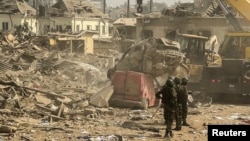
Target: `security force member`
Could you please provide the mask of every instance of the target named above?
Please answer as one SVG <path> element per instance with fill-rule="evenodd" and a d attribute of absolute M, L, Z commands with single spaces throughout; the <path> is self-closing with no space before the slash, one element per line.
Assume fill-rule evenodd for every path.
<path fill-rule="evenodd" d="M 156 94 L 156 98 L 161 99 L 162 99 L 162 102 L 164 110 L 164 117 L 166 124 L 166 131 L 164 137 L 169 137 L 167 138 L 173 137 L 172 127 L 173 123 L 174 115 L 175 117 L 175 112 L 177 104 L 177 94 L 174 87 L 174 83 L 172 79 L 168 79 L 166 82 L 165 86 L 159 91 Z"/>
<path fill-rule="evenodd" d="M 182 105 L 180 104 L 181 98 L 181 85 L 180 87 L 181 82 L 181 78 L 177 76 L 177 77 L 174 78 L 175 87 L 174 85 L 174 87 L 177 94 L 177 105 L 175 114 L 176 126 L 174 130 L 180 131 L 182 126 Z"/>
<path fill-rule="evenodd" d="M 187 88 L 188 80 L 187 78 L 182 78 L 180 88 L 181 86 L 180 93 L 180 100 L 179 104 L 180 102 L 182 109 L 182 114 L 181 112 L 182 116 L 182 121 L 183 121 L 182 125 L 185 126 L 189 126 L 189 123 L 188 125 L 186 118 L 187 120 L 188 105 L 187 106 L 188 100 L 188 92 Z"/>

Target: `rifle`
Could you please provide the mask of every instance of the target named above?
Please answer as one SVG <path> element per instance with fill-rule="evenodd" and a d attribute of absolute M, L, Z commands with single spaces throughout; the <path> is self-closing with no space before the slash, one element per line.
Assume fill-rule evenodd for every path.
<path fill-rule="evenodd" d="M 163 107 L 163 104 L 160 104 L 157 108 L 153 115 L 150 117 L 153 118 L 154 117 L 159 110 L 159 109 Z"/>

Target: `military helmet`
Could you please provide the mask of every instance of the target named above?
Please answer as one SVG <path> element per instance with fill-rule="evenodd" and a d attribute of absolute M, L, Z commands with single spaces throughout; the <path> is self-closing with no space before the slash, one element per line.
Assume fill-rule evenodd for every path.
<path fill-rule="evenodd" d="M 174 80 L 174 77 L 172 76 L 168 76 L 167 80 L 168 79 Z"/>
<path fill-rule="evenodd" d="M 165 85 L 169 87 L 173 87 L 174 85 L 174 84 L 173 80 L 169 78 L 169 80 L 168 78 Z"/>
<path fill-rule="evenodd" d="M 175 77 L 174 80 L 175 84 L 180 84 L 181 80 L 179 77 Z"/>
<path fill-rule="evenodd" d="M 182 82 L 188 82 L 188 78 L 184 77 L 183 79 L 182 77 Z"/>
<path fill-rule="evenodd" d="M 181 82 L 182 80 L 182 84 L 187 84 L 188 83 L 188 79 L 185 77 L 183 78 L 182 78 Z"/>

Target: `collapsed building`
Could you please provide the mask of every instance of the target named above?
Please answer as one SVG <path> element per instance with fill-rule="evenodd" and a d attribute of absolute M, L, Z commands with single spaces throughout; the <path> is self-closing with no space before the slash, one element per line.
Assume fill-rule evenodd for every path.
<path fill-rule="evenodd" d="M 225 15 L 225 14 L 216 1 L 217 0 L 211 0 L 207 1 L 203 0 L 196 0 L 192 3 L 180 3 L 175 6 L 177 7 L 163 9 L 159 12 L 154 12 L 146 14 L 142 14 L 138 15 L 135 19 L 136 24 L 132 26 L 129 21 L 124 18 L 117 20 L 114 25 L 114 30 L 119 32 L 118 36 L 127 37 L 127 39 L 131 39 L 133 37 L 138 37 L 144 39 L 150 37 L 157 37 L 155 38 L 165 37 L 170 39 L 174 39 L 178 33 L 183 33 L 194 34 L 198 35 L 198 33 L 202 33 L 202 35 L 208 37 L 208 39 L 212 35 L 217 35 L 218 43 L 222 43 L 225 34 L 229 31 L 234 31 L 233 26 L 229 22 Z M 247 31 L 250 29 L 248 21 L 245 19 L 238 13 L 228 5 L 227 5 L 230 10 L 235 16 L 243 28 Z M 130 31 L 135 27 L 135 33 Z M 125 25 L 122 27 L 121 25 Z"/>
<path fill-rule="evenodd" d="M 102 107 L 108 107 L 108 98 L 113 92 L 105 73 L 114 66 L 113 61 L 116 55 L 120 60 L 119 52 L 98 48 L 103 52 L 110 54 L 93 54 L 93 48 L 89 48 L 94 39 L 87 39 L 86 42 L 79 42 L 80 39 L 89 37 L 88 35 L 81 37 L 85 34 L 97 34 L 94 32 L 84 32 L 79 32 L 63 34 L 57 33 L 49 33 L 49 38 L 39 36 L 35 37 L 29 36 L 25 32 L 19 36 L 14 36 L 11 34 L 2 34 L 0 43 L 1 53 L 0 69 L 1 73 L 0 80 L 1 87 L 0 100 L 0 108 L 1 118 L 5 124 L 1 126 L 1 131 L 10 136 L 19 129 L 13 127 L 25 128 L 28 122 L 12 121 L 5 122 L 7 118 L 11 115 L 15 117 L 28 117 L 27 120 L 37 120 L 38 125 L 32 125 L 33 128 L 44 128 L 50 130 L 59 129 L 66 133 L 72 133 L 72 131 L 65 129 L 75 124 L 68 124 L 65 120 L 79 120 L 95 122 L 95 120 L 91 121 L 102 114 L 104 115 L 108 113 L 113 114 L 111 109 L 100 109 L 94 108 L 91 106 Z M 185 7 L 191 6 L 188 4 L 177 8 L 177 12 L 172 15 L 165 13 L 166 19 L 151 17 L 138 18 L 136 26 L 145 30 L 143 38 L 147 39 L 140 44 L 136 44 L 130 48 L 129 56 L 124 56 L 122 62 L 127 64 L 125 67 L 121 65 L 117 65 L 118 69 L 126 70 L 131 67 L 136 70 L 144 69 L 143 71 L 152 73 L 156 76 L 163 74 L 158 68 L 164 68 L 164 71 L 172 70 L 177 65 L 182 62 L 182 54 L 178 52 L 178 45 L 173 42 L 163 38 L 148 38 L 147 32 L 151 36 L 159 36 L 163 35 L 169 37 L 170 30 L 177 29 L 175 21 L 179 21 L 178 28 L 180 32 L 184 31 L 185 25 L 179 25 L 181 22 L 189 24 L 193 28 L 187 29 L 187 33 L 191 29 L 195 28 L 190 19 L 184 16 Z M 147 59 L 142 52 L 144 52 L 151 57 L 148 64 L 141 66 L 140 61 Z M 54 38 L 62 41 L 58 47 L 54 46 L 52 42 Z M 59 127 L 52 123 L 60 120 L 64 121 Z M 26 140 L 31 140 L 30 136 L 19 135 Z M 156 62 L 162 60 L 167 61 L 167 65 Z M 154 34 L 161 30 L 165 33 Z M 208 12 L 205 16 L 212 16 Z M 91 44 L 84 44 L 90 40 Z M 194 21 L 200 19 L 190 18 Z M 171 56 L 170 52 L 177 56 Z M 142 130 L 146 128 L 138 126 Z M 151 31 L 154 27 L 155 31 Z M 70 46 L 63 46 L 66 44 Z M 130 60 L 137 60 L 135 62 Z M 170 48 L 170 51 L 166 50 Z M 173 64 L 173 66 L 167 67 Z"/>

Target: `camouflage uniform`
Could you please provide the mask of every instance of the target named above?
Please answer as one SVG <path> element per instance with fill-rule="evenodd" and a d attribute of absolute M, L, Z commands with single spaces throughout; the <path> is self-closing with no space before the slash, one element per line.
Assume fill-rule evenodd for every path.
<path fill-rule="evenodd" d="M 181 125 L 188 126 L 188 124 L 186 120 L 187 119 L 188 105 L 187 106 L 188 99 L 188 95 L 187 86 L 186 86 L 188 81 L 187 78 L 183 78 L 181 84 L 180 89 L 181 87 L 180 92 L 180 102 L 182 109 L 181 111 L 183 124 Z"/>
<path fill-rule="evenodd" d="M 180 104 L 181 92 L 180 94 L 181 89 L 180 82 L 181 82 L 180 78 L 177 77 L 174 79 L 175 85 L 174 87 L 177 94 L 177 105 L 175 114 L 176 126 L 175 130 L 179 130 L 177 131 L 181 130 L 182 118 L 182 105 Z"/>
<path fill-rule="evenodd" d="M 172 127 L 173 122 L 175 114 L 176 107 L 177 101 L 177 94 L 174 87 L 173 87 L 174 85 L 171 79 L 168 79 L 166 85 L 160 91 L 156 93 L 156 97 L 162 99 L 162 103 L 164 104 L 163 109 L 164 107 L 164 117 L 166 124 L 166 130 L 165 137 L 171 137 L 173 136 Z M 159 95 L 162 94 L 162 97 Z M 170 84 L 171 83 L 173 84 Z"/>
<path fill-rule="evenodd" d="M 157 92 L 155 96 L 156 96 L 156 98 L 163 100 L 160 102 L 164 105 L 165 105 L 166 101 L 162 99 L 166 99 L 165 96 L 166 98 L 165 93 L 167 90 L 167 86 L 163 86 L 160 91 Z M 164 112 L 163 115 L 165 122 L 166 125 L 167 121 L 167 115 L 165 110 L 162 112 Z M 162 107 L 164 108 L 164 106 Z"/>

